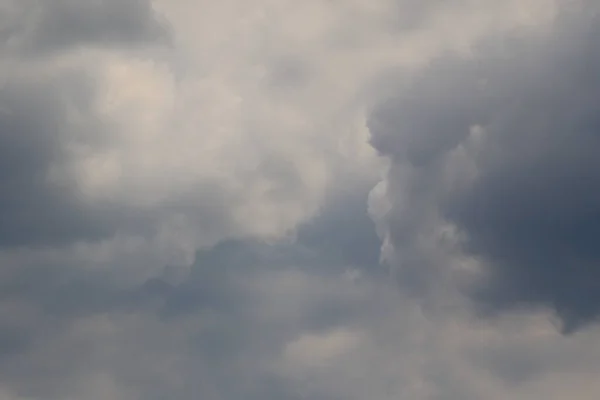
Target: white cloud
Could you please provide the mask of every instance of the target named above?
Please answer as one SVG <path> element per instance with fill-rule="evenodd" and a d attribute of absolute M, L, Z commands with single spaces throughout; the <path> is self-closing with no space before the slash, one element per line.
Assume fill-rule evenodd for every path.
<path fill-rule="evenodd" d="M 108 128 L 99 146 L 97 137 L 75 138 L 66 145 L 73 153 L 68 169 L 88 202 L 109 201 L 124 206 L 157 210 L 183 201 L 189 205 L 189 211 L 168 212 L 157 228 L 168 236 L 195 237 L 189 246 L 206 244 L 226 235 L 255 234 L 269 238 L 281 236 L 315 213 L 332 183 L 344 175 L 375 177 L 379 167 L 368 141 L 364 112 L 374 98 L 369 93 L 377 76 L 392 67 L 418 65 L 445 48 L 466 47 L 481 35 L 520 24 L 537 24 L 552 17 L 552 1 L 510 2 L 492 7 L 487 3 L 454 2 L 451 8 L 431 4 L 430 15 L 408 32 L 392 16 L 415 7 L 409 2 L 383 1 L 323 2 L 260 1 L 249 4 L 231 0 L 219 2 L 184 1 L 154 2 L 154 8 L 168 23 L 171 38 L 170 47 L 139 52 L 85 51 L 65 57 L 85 60 L 97 89 L 93 112 Z M 185 222 L 192 209 L 208 204 L 223 203 L 230 225 L 216 230 L 198 227 L 195 219 Z M 532 19 L 531 9 L 547 10 Z M 180 218 L 182 223 L 167 222 Z"/>

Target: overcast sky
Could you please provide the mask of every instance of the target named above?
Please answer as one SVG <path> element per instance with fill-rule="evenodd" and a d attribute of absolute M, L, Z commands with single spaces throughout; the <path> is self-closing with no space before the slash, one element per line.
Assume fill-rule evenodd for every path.
<path fill-rule="evenodd" d="M 367 400 L 564 400 L 596 400 L 600 391 L 600 107 L 600 2 L 587 0 L 0 0 L 0 400 Z"/>

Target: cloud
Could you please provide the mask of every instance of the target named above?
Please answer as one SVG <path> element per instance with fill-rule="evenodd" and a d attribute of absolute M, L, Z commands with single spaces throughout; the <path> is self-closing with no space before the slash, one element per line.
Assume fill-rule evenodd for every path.
<path fill-rule="evenodd" d="M 92 214 L 88 214 L 80 202 L 66 194 L 62 188 L 54 186 L 48 182 L 48 173 L 54 162 L 60 162 L 61 152 L 60 142 L 65 130 L 70 128 L 65 113 L 70 104 L 79 104 L 83 109 L 88 99 L 88 90 L 84 77 L 78 75 L 58 72 L 56 77 L 46 82 L 26 81 L 26 77 L 8 74 L 10 81 L 0 89 L 0 103 L 3 109 L 0 119 L 1 160 L 3 189 L 0 195 L 0 213 L 2 221 L 0 232 L 0 247 L 43 244 L 58 244 L 76 239 L 97 238 L 106 234 L 107 227 Z M 60 85 L 60 92 L 55 85 Z"/>
<path fill-rule="evenodd" d="M 572 19 L 551 0 L 418 2 L 405 0 L 297 1 L 184 0 L 126 1 L 0 1 L 0 290 L 0 398 L 5 399 L 262 399 L 442 399 L 592 397 L 596 392 L 598 330 L 593 325 L 566 337 L 555 332 L 553 316 L 545 310 L 510 311 L 487 319 L 476 318 L 456 291 L 484 267 L 499 271 L 490 246 L 468 240 L 478 227 L 464 211 L 478 203 L 480 172 L 497 171 L 489 150 L 499 148 L 498 165 L 513 142 L 491 141 L 492 134 L 493 110 L 512 99 L 535 92 L 529 85 L 566 72 L 546 66 L 563 48 L 579 55 L 571 23 L 550 24 L 558 13 Z M 516 29 L 524 43 L 523 57 L 511 59 L 495 40 Z M 387 261 L 410 260 L 417 268 L 400 270 L 401 290 L 378 263 L 380 255 Z M 481 97 L 471 78 L 485 71 L 495 95 Z M 368 141 L 370 133 L 377 151 L 389 157 L 390 171 L 372 194 L 383 164 Z M 513 70 L 528 70 L 545 73 L 509 85 Z M 455 132 L 439 143 L 437 117 Z M 396 133 L 405 125 L 430 134 Z M 375 108 L 391 93 L 395 99 Z"/>
<path fill-rule="evenodd" d="M 5 262 L 0 299 L 1 341 L 0 369 L 3 376 L 0 386 L 25 398 L 64 398 L 88 391 L 94 396 L 108 391 L 111 396 L 131 398 L 141 395 L 153 398 L 169 395 L 184 399 L 199 394 L 228 398 L 246 393 L 250 396 L 272 395 L 272 391 L 284 391 L 289 397 L 286 381 L 272 370 L 271 365 L 290 339 L 301 329 L 316 335 L 353 319 L 365 298 L 365 290 L 355 286 L 346 271 L 356 269 L 361 260 L 350 263 L 342 257 L 333 257 L 308 244 L 285 241 L 270 244 L 250 239 L 222 243 L 215 247 L 199 251 L 193 266 L 167 268 L 145 280 L 125 278 L 138 266 L 119 265 L 107 270 L 79 264 L 50 264 L 48 260 L 26 264 L 22 260 L 12 267 Z M 365 273 L 377 265 L 363 266 Z"/>
<path fill-rule="evenodd" d="M 593 377 L 572 382 L 567 378 L 575 372 L 589 374 L 599 369 L 594 343 L 597 339 L 598 329 L 589 329 L 568 337 L 556 333 L 549 313 L 512 314 L 492 320 L 476 320 L 463 308 L 440 314 L 426 312 L 377 271 L 377 265 L 362 265 L 360 256 L 352 262 L 321 249 L 318 244 L 285 240 L 268 243 L 250 239 L 227 242 L 198 252 L 192 266 L 166 269 L 144 280 L 125 278 L 138 267 L 124 264 L 110 270 L 74 265 L 18 265 L 12 270 L 3 270 L 0 304 L 4 349 L 0 357 L 1 386 L 8 399 L 99 397 L 134 399 L 171 397 L 184 400 L 199 395 L 215 399 L 248 398 L 371 398 L 463 399 L 521 397 L 540 399 L 549 393 L 576 393 L 584 397 L 593 392 Z M 371 230 L 371 226 L 355 212 L 355 230 Z M 335 228 L 340 223 L 325 214 L 314 221 L 330 221 Z M 325 207 L 339 213 L 338 206 Z"/>
<path fill-rule="evenodd" d="M 466 256 L 480 261 L 487 274 L 485 280 L 469 290 L 489 311 L 540 305 L 554 309 L 562 319 L 568 331 L 594 319 L 598 311 L 595 284 L 597 255 L 593 244 L 597 227 L 596 158 L 593 154 L 597 142 L 595 110 L 597 87 L 593 73 L 599 54 L 593 38 L 598 30 L 598 21 L 592 5 L 586 3 L 585 12 L 565 10 L 548 31 L 536 36 L 525 32 L 486 39 L 470 57 L 452 56 L 438 58 L 394 98 L 382 103 L 371 115 L 370 125 L 373 145 L 393 162 L 387 180 L 387 198 L 392 207 L 386 223 L 388 239 L 393 246 L 398 264 L 411 277 L 425 285 L 464 266 Z"/>
<path fill-rule="evenodd" d="M 350 261 L 345 254 L 324 250 L 320 243 L 303 242 L 304 232 L 300 231 L 295 242 L 288 239 L 268 243 L 253 239 L 230 241 L 199 251 L 192 266 L 167 268 L 141 280 L 136 266 L 125 264 L 99 270 L 78 263 L 67 268 L 63 263 L 35 265 L 17 264 L 11 269 L 3 268 L 0 308 L 1 331 L 6 335 L 0 361 L 0 384 L 9 399 L 34 398 L 74 398 L 81 396 L 133 399 L 171 397 L 184 400 L 200 395 L 214 399 L 249 398 L 379 398 L 463 399 L 521 397 L 540 399 L 550 393 L 577 393 L 585 399 L 594 390 L 592 377 L 571 382 L 568 377 L 574 373 L 591 374 L 600 368 L 594 344 L 598 336 L 597 329 L 587 329 L 567 338 L 557 333 L 548 312 L 513 314 L 492 320 L 474 320 L 467 309 L 454 309 L 444 313 L 427 313 L 378 271 L 378 265 L 364 265 L 360 256 Z M 310 233 L 320 222 L 326 232 L 338 226 L 342 233 L 349 225 L 356 231 L 371 231 L 372 226 L 344 200 L 324 208 L 334 214 L 319 216 L 304 228 Z M 338 214 L 354 216 L 354 221 L 333 218 Z M 126 278 L 133 271 L 135 279 Z"/>
<path fill-rule="evenodd" d="M 5 209 L 5 247 L 71 246 L 81 242 L 110 241 L 116 234 L 143 239 L 165 249 L 182 263 L 189 263 L 196 248 L 227 238 L 251 235 L 273 238 L 288 234 L 316 213 L 341 180 L 365 182 L 376 175 L 378 167 L 364 127 L 364 109 L 376 94 L 369 87 L 381 71 L 401 63 L 421 63 L 440 48 L 464 46 L 465 36 L 481 34 L 481 21 L 486 21 L 490 30 L 502 29 L 514 19 L 513 3 L 500 7 L 495 21 L 487 21 L 489 13 L 479 7 L 469 8 L 460 35 L 453 36 L 432 3 L 431 18 L 422 19 L 426 29 L 409 28 L 389 29 L 390 10 L 411 10 L 413 3 L 384 1 L 370 6 L 360 0 L 343 7 L 317 1 L 300 4 L 261 2 L 252 7 L 238 7 L 234 0 L 213 5 L 184 1 L 177 2 L 111 1 L 79 2 L 1 2 L 9 17 L 2 23 L 4 37 L 2 76 L 5 84 L 2 119 L 7 124 L 22 124 L 29 145 L 5 143 L 7 153 L 20 154 L 17 145 L 29 154 L 41 153 L 36 165 L 25 161 L 25 155 L 17 157 L 27 166 L 7 166 L 7 171 L 23 169 L 22 175 L 12 174 Z M 30 94 L 20 104 L 12 104 L 29 90 Z M 6 127 L 3 140 L 12 138 Z"/>
<path fill-rule="evenodd" d="M 89 1 L 56 0 L 51 2 L 42 2 L 34 0 L 17 1 L 13 0 L 4 0 L 0 6 L 4 16 L 1 32 L 3 50 L 9 54 L 14 53 L 34 56 L 51 55 L 58 51 L 70 50 L 74 47 L 89 46 L 115 47 L 137 45 L 167 39 L 168 31 L 164 21 L 160 21 L 158 16 L 153 10 L 151 2 L 144 0 L 135 0 L 119 1 L 111 0 Z"/>
<path fill-rule="evenodd" d="M 89 67 L 89 59 L 72 55 L 80 47 L 90 50 L 109 43 L 103 43 L 108 39 L 135 47 L 155 41 L 166 32 L 155 35 L 161 29 L 148 1 L 119 2 L 104 1 L 90 2 L 73 2 L 63 1 L 41 2 L 27 0 L 22 2 L 2 1 L 0 7 L 3 18 L 0 24 L 2 62 L 0 68 L 0 126 L 1 160 L 3 189 L 0 195 L 0 248 L 62 246 L 81 241 L 93 241 L 111 237 L 119 229 L 115 226 L 124 220 L 135 226 L 140 222 L 135 209 L 125 213 L 115 204 L 91 204 L 82 197 L 78 188 L 57 178 L 57 172 L 66 167 L 69 147 L 76 141 L 93 141 L 99 144 L 110 129 L 108 122 L 97 113 L 94 105 L 98 91 Z"/>
<path fill-rule="evenodd" d="M 351 85 L 333 91 L 331 101 L 324 99 L 320 112 L 311 103 L 323 93 L 316 82 L 312 63 L 320 63 L 318 55 L 302 61 L 313 74 L 309 81 L 288 93 L 280 76 L 277 84 L 268 84 L 289 54 L 285 39 L 272 50 L 260 48 L 262 27 L 269 26 L 265 20 L 251 18 L 252 11 L 207 6 L 202 21 L 189 21 L 186 16 L 198 14 L 194 2 L 165 3 L 131 2 L 39 2 L 1 3 L 11 17 L 6 20 L 2 72 L 2 109 L 4 162 L 10 174 L 10 190 L 3 191 L 5 228 L 8 233 L 1 240 L 2 247 L 69 247 L 79 243 L 111 240 L 117 234 L 159 242 L 188 263 L 196 248 L 232 236 L 256 235 L 275 238 L 288 233 L 318 210 L 336 179 L 353 175 L 358 181 L 374 174 L 374 155 L 365 141 L 366 133 L 350 96 L 342 101 L 343 94 L 354 90 Z M 249 17 L 248 25 L 239 25 L 247 31 L 249 44 L 223 31 L 221 35 L 204 35 L 203 30 L 213 20 L 221 20 L 226 27 L 230 20 Z M 336 28 L 324 18 L 324 34 Z M 257 57 L 256 68 L 247 69 L 247 60 Z M 163 32 L 169 24 L 166 20 L 177 22 L 177 28 Z M 336 139 L 323 140 L 326 132 L 335 132 Z M 35 163 L 26 159 L 35 154 Z M 286 10 L 274 10 L 288 16 Z"/>

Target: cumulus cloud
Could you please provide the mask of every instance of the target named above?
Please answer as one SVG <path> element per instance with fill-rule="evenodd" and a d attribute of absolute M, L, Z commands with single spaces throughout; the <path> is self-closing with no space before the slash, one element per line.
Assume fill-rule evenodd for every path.
<path fill-rule="evenodd" d="M 552 314 L 544 309 L 513 311 L 513 303 L 555 304 L 570 315 L 583 304 L 564 294 L 578 289 L 585 266 L 593 263 L 593 250 L 579 226 L 593 232 L 593 223 L 570 216 L 573 208 L 592 210 L 593 194 L 578 177 L 593 180 L 593 137 L 540 131 L 544 125 L 593 129 L 593 95 L 592 52 L 592 2 L 579 1 L 588 16 L 562 9 L 552 0 L 468 1 L 354 0 L 349 1 L 59 0 L 0 0 L 0 399 L 6 399 L 317 399 L 474 399 L 596 397 L 598 329 L 593 325 L 566 337 L 556 331 Z M 551 290 L 558 278 L 539 279 L 530 294 L 521 287 L 538 269 L 521 267 L 557 254 L 552 271 L 563 272 L 561 260 L 585 249 L 570 280 Z M 456 289 L 466 288 L 491 308 L 511 311 L 486 319 L 476 318 Z M 546 211 L 575 222 L 568 236 L 543 236 Z M 393 270 L 400 289 L 378 260 L 400 265 Z M 549 80 L 561 86 L 551 101 Z M 555 197 L 553 188 L 579 195 Z M 548 196 L 558 202 L 536 208 Z M 552 253 L 540 253 L 547 244 L 554 244 Z M 388 164 L 385 180 L 374 187 Z"/>
<path fill-rule="evenodd" d="M 594 388 L 584 379 L 571 382 L 566 378 L 573 372 L 591 374 L 598 371 L 597 354 L 593 350 L 598 330 L 589 330 L 567 339 L 557 333 L 547 313 L 513 315 L 491 322 L 473 321 L 463 310 L 432 319 L 371 267 L 358 270 L 338 258 L 338 267 L 333 267 L 331 256 L 288 241 L 267 244 L 243 239 L 198 252 L 194 264 L 177 272 L 167 269 L 142 283 L 128 283 L 122 280 L 122 271 L 102 272 L 60 267 L 20 268 L 2 290 L 2 331 L 7 334 L 0 359 L 1 383 L 7 398 L 75 398 L 79 396 L 119 398 L 165 398 L 187 399 L 200 395 L 215 399 L 246 398 L 395 398 L 450 399 L 523 397 L 543 399 L 546 393 L 568 393 L 577 390 L 581 398 L 593 398 Z M 10 331 L 21 341 L 19 345 L 7 335 Z"/>
<path fill-rule="evenodd" d="M 457 9 L 465 9 L 463 31 L 453 34 L 435 2 L 425 8 L 433 10 L 421 21 L 431 29 L 417 29 L 394 21 L 389 12 L 412 12 L 412 2 L 382 1 L 371 6 L 359 0 L 343 6 L 315 1 L 301 4 L 261 2 L 249 7 L 232 0 L 215 4 L 193 2 L 98 1 L 78 2 L 2 2 L 7 17 L 2 23 L 5 40 L 2 80 L 8 82 L 2 107 L 5 124 L 26 124 L 27 153 L 42 152 L 35 171 L 32 164 L 8 194 L 5 228 L 16 232 L 25 229 L 37 238 L 12 237 L 13 245 L 31 247 L 107 239 L 117 233 L 159 241 L 188 263 L 196 247 L 216 242 L 224 237 L 251 235 L 273 238 L 287 234 L 317 211 L 342 179 L 366 182 L 375 176 L 378 164 L 368 143 L 363 111 L 378 92 L 370 85 L 382 71 L 400 63 L 420 63 L 439 49 L 465 46 L 467 36 L 481 34 L 484 21 L 492 31 L 514 24 L 516 2 L 498 7 L 492 21 L 486 8 L 457 3 Z M 27 212 L 9 212 L 10 204 L 31 203 Z M 30 104 L 11 104 L 28 92 Z M 13 146 L 25 149 L 26 144 L 4 145 L 5 150 L 16 155 Z M 38 199 L 47 199 L 49 206 L 43 208 Z M 43 140 L 35 140 L 46 129 Z"/>
<path fill-rule="evenodd" d="M 285 377 L 277 375 L 274 364 L 297 335 L 317 335 L 350 322 L 360 313 L 371 289 L 352 284 L 376 265 L 360 265 L 364 272 L 350 274 L 359 267 L 338 256 L 320 252 L 319 247 L 310 243 L 284 241 L 270 244 L 251 239 L 229 241 L 198 252 L 192 266 L 166 268 L 147 279 L 122 279 L 137 266 L 122 265 L 112 269 L 95 269 L 80 265 L 24 263 L 4 267 L 1 304 L 0 368 L 3 372 L 2 388 L 25 398 L 61 398 L 86 394 L 102 396 L 105 390 L 113 396 L 162 398 L 167 395 L 183 399 L 200 394 L 219 398 L 236 398 L 245 393 L 252 398 L 284 391 L 286 397 L 295 396 Z M 356 226 L 357 217 L 338 222 L 345 226 Z"/>
<path fill-rule="evenodd" d="M 598 311 L 596 296 L 596 190 L 596 95 L 598 91 L 593 72 L 599 57 L 595 38 L 599 26 L 594 6 L 586 2 L 584 10 L 566 9 L 547 30 L 537 35 L 517 32 L 487 39 L 480 43 L 470 57 L 450 56 L 439 58 L 418 74 L 399 95 L 383 103 L 373 111 L 370 122 L 373 145 L 393 162 L 386 183 L 391 215 L 384 224 L 399 267 L 427 287 L 439 277 L 463 269 L 468 262 L 480 264 L 486 277 L 468 290 L 490 311 L 521 306 L 545 306 L 556 310 L 568 330 L 594 319 Z"/>

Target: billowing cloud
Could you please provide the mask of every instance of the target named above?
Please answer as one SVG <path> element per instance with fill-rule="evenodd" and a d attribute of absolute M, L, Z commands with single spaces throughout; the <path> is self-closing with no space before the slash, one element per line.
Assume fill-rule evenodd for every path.
<path fill-rule="evenodd" d="M 586 248 L 584 261 L 593 261 L 592 247 L 563 236 L 542 236 L 539 224 L 547 209 L 592 231 L 593 225 L 570 216 L 572 207 L 587 208 L 593 198 L 574 177 L 594 178 L 593 139 L 532 129 L 548 114 L 552 123 L 568 127 L 579 115 L 591 117 L 594 86 L 582 56 L 593 54 L 591 4 L 580 0 L 589 17 L 563 9 L 553 0 L 466 1 L 356 0 L 347 1 L 63 0 L 0 0 L 0 399 L 268 399 L 475 399 L 597 397 L 598 329 L 591 325 L 567 337 L 555 331 L 553 314 L 544 309 L 513 310 L 515 303 L 559 305 L 570 312 L 584 304 L 548 288 L 555 278 L 541 279 L 527 297 L 519 284 L 524 280 L 511 267 L 537 260 L 543 246 L 558 243 L 552 253 L 566 257 Z M 502 314 L 486 319 L 476 318 L 458 289 L 468 288 Z M 524 219 L 528 235 L 514 236 L 504 223 Z M 559 200 L 537 214 L 529 212 L 548 195 Z M 559 83 L 561 95 L 547 105 L 550 81 Z M 378 262 L 399 263 L 394 280 Z M 579 195 L 560 199 L 551 189 L 556 187 Z M 569 294 L 583 280 L 565 279 Z M 471 283 L 486 271 L 489 285 Z M 374 191 L 386 163 L 390 169 Z M 494 202 L 499 189 L 506 202 Z"/>
<path fill-rule="evenodd" d="M 167 2 L 128 1 L 46 2 L 2 2 L 8 17 L 1 23 L 5 39 L 2 79 L 5 83 L 2 121 L 28 130 L 19 137 L 27 143 L 3 146 L 15 158 L 20 151 L 41 156 L 22 173 L 11 176 L 13 190 L 6 190 L 6 229 L 14 233 L 7 245 L 34 247 L 109 240 L 116 234 L 154 241 L 189 262 L 196 247 L 210 244 L 226 237 L 252 235 L 273 238 L 290 233 L 298 225 L 315 214 L 334 189 L 374 179 L 378 166 L 364 126 L 364 110 L 376 96 L 378 75 L 400 63 L 419 64 L 441 49 L 465 47 L 468 37 L 526 22 L 511 2 L 498 7 L 492 20 L 485 7 L 471 7 L 460 1 L 456 5 L 463 30 L 455 33 L 445 22 L 446 11 L 434 2 L 422 7 L 419 26 L 405 26 L 393 17 L 415 11 L 412 2 L 383 1 L 372 5 L 357 0 L 345 6 L 314 1 L 301 4 L 261 2 L 244 8 L 232 0 L 217 4 L 189 1 Z M 5 128 L 3 141 L 15 136 L 16 128 Z M 14 212 L 14 205 L 23 204 L 21 212 Z"/>
<path fill-rule="evenodd" d="M 141 280 L 136 265 L 97 269 L 79 264 L 21 262 L 13 266 L 5 259 L 0 300 L 1 321 L 0 352 L 1 387 L 24 398 L 62 398 L 98 390 L 100 397 L 105 390 L 114 391 L 110 396 L 137 398 L 126 389 L 132 386 L 139 395 L 160 398 L 167 395 L 185 399 L 198 394 L 218 393 L 218 398 L 238 397 L 245 393 L 252 398 L 284 391 L 286 396 L 295 396 L 287 378 L 278 375 L 274 364 L 300 331 L 313 336 L 349 323 L 361 313 L 369 292 L 375 288 L 357 286 L 351 282 L 371 274 L 376 265 L 377 248 L 371 250 L 372 265 L 364 265 L 360 257 L 352 262 L 332 249 L 323 253 L 319 243 L 304 242 L 304 230 L 311 231 L 320 224 L 315 222 L 299 230 L 298 241 L 285 240 L 269 244 L 251 239 L 227 241 L 209 249 L 198 251 L 193 265 L 167 268 Z M 363 213 L 349 207 L 344 213 L 354 215 L 343 220 L 325 217 L 326 232 L 335 226 L 364 228 L 374 236 Z M 125 278 L 133 272 L 136 279 Z"/>
<path fill-rule="evenodd" d="M 400 268 L 425 286 L 474 262 L 481 265 L 485 278 L 468 290 L 491 311 L 519 306 L 545 306 L 556 310 L 567 330 L 595 318 L 599 310 L 596 287 L 598 258 L 596 248 L 598 167 L 595 155 L 597 143 L 596 108 L 598 88 L 593 72 L 600 56 L 595 39 L 600 26 L 593 5 L 586 3 L 584 10 L 565 10 L 551 27 L 537 35 L 517 32 L 484 40 L 469 57 L 451 56 L 439 58 L 418 74 L 399 95 L 376 108 L 370 119 L 372 143 L 384 155 L 392 159 L 385 196 L 390 204 L 387 233 Z"/>
<path fill-rule="evenodd" d="M 171 397 L 184 400 L 200 395 L 215 399 L 248 398 L 340 398 L 361 399 L 368 395 L 380 399 L 396 398 L 451 399 L 523 397 L 541 399 L 549 393 L 578 393 L 583 399 L 593 398 L 594 388 L 584 377 L 598 372 L 595 329 L 567 338 L 557 333 L 547 313 L 512 315 L 491 322 L 474 321 L 460 309 L 445 315 L 424 314 L 418 305 L 397 291 L 393 282 L 382 279 L 373 266 L 362 265 L 361 270 L 339 258 L 337 268 L 331 255 L 317 251 L 315 246 L 281 242 L 268 244 L 242 239 L 199 252 L 190 268 L 167 269 L 140 283 L 123 281 L 124 271 L 86 271 L 80 268 L 20 266 L 2 289 L 1 305 L 3 345 L 0 357 L 1 385 L 7 398 L 74 398 L 81 396 L 134 399 Z M 575 371 L 581 379 L 569 381 Z"/>

